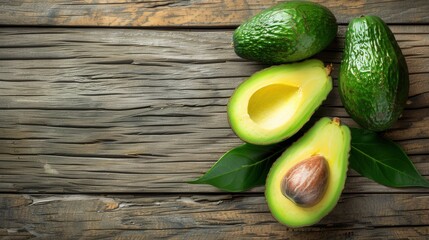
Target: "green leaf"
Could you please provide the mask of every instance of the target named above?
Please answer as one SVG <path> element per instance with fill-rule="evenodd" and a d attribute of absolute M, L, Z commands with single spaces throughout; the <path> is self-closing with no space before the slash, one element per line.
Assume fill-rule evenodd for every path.
<path fill-rule="evenodd" d="M 209 184 L 225 191 L 236 192 L 244 191 L 256 186 L 263 185 L 270 168 L 273 163 L 281 154 L 285 149 L 285 147 L 281 147 L 279 144 L 275 145 L 261 146 L 245 143 L 227 152 L 213 165 L 211 169 L 202 176 L 196 180 L 189 182 L 195 184 Z"/>
<path fill-rule="evenodd" d="M 429 181 L 420 175 L 411 161 L 403 150 L 396 144 L 379 136 L 375 133 L 367 130 L 355 128 L 350 128 L 352 137 L 351 144 L 351 148 L 349 160 L 350 167 L 362 175 L 373 180 L 378 183 L 391 187 L 411 187 L 415 186 L 424 187 L 429 187 Z"/>

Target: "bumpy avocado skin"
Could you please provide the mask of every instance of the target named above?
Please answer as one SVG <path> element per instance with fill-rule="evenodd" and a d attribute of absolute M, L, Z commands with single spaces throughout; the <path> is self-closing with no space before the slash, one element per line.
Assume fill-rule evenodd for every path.
<path fill-rule="evenodd" d="M 341 64 L 339 80 L 339 89 L 341 99 L 347 111 L 355 121 L 363 127 L 370 130 L 377 131 L 382 131 L 387 129 L 393 125 L 400 116 L 407 100 L 409 88 L 409 80 L 407 64 L 393 34 L 388 27 L 379 17 L 373 16 L 362 16 L 351 21 L 348 27 L 345 40 L 345 48 Z"/>
<path fill-rule="evenodd" d="M 243 58 L 269 64 L 275 64 L 298 61 L 308 58 L 326 48 L 335 37 L 338 29 L 335 16 L 325 7 L 316 3 L 306 2 L 285 2 L 274 6 L 261 12 L 238 27 L 234 32 L 233 39 L 234 49 L 237 55 Z"/>

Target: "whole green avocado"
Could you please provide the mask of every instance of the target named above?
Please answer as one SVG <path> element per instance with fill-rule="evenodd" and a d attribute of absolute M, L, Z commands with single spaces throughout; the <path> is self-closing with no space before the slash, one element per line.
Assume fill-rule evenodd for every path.
<path fill-rule="evenodd" d="M 325 7 L 317 3 L 293 1 L 278 4 L 261 12 L 245 22 L 236 29 L 233 36 L 233 41 L 234 49 L 237 55 L 243 58 L 268 64 L 275 64 L 299 61 L 311 57 L 328 46 L 335 37 L 338 29 L 335 16 Z"/>
<path fill-rule="evenodd" d="M 352 20 L 349 24 L 346 34 L 345 41 L 345 48 L 340 68 L 339 85 L 340 96 L 346 110 L 355 121 L 364 128 L 374 131 L 382 131 L 388 129 L 401 115 L 408 96 L 409 84 L 408 68 L 404 57 L 397 43 L 393 34 L 385 23 L 378 16 L 363 16 Z"/>

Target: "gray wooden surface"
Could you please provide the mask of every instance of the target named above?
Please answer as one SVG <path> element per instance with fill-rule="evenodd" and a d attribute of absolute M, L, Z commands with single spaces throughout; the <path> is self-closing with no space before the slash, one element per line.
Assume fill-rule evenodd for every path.
<path fill-rule="evenodd" d="M 190 20 L 194 15 L 179 21 L 180 15 L 172 17 L 169 28 L 158 29 L 136 28 L 109 28 L 43 27 L 47 21 L 56 26 L 139 26 L 164 26 L 167 22 L 161 15 L 206 4 L 209 12 L 225 6 L 225 2 L 184 1 L 153 8 L 157 22 L 118 21 L 101 25 L 99 11 L 105 11 L 119 18 L 131 13 L 116 8 L 129 4 L 120 2 L 107 4 L 100 2 L 84 3 L 79 1 L 59 2 L 0 1 L 0 24 L 8 24 L 0 29 L 0 239 L 53 239 L 59 236 L 66 239 L 82 238 L 147 239 L 167 236 L 174 239 L 246 238 L 255 237 L 305 239 L 429 239 L 429 190 L 420 188 L 395 189 L 379 185 L 350 170 L 344 192 L 336 209 L 316 226 L 299 229 L 290 229 L 279 224 L 271 217 L 264 200 L 262 186 L 241 194 L 229 194 L 204 185 L 191 185 L 184 183 L 202 174 L 226 151 L 241 143 L 227 125 L 226 104 L 235 87 L 256 71 L 266 67 L 237 57 L 231 46 L 232 28 L 255 10 L 268 5 L 268 1 L 236 1 L 230 11 L 244 13 L 225 20 L 217 16 L 218 22 L 199 17 L 195 24 Z M 405 5 L 401 0 L 389 3 L 371 2 L 347 7 L 332 1 L 324 1 L 339 17 L 340 22 L 345 23 L 350 17 L 375 10 L 388 21 L 408 62 L 411 83 L 408 103 L 401 119 L 385 135 L 403 147 L 423 175 L 429 178 L 429 28 L 426 15 L 421 13 L 429 8 L 422 0 Z M 340 117 L 349 126 L 357 126 L 344 110 L 335 87 L 313 119 L 323 116 Z M 346 26 L 342 23 L 336 40 L 316 58 L 334 64 L 334 86 L 337 79 Z M 64 14 L 72 7 L 84 13 L 89 6 L 96 10 L 87 12 L 91 18 L 84 24 L 72 23 L 71 19 L 80 18 Z M 143 2 L 132 6 L 141 7 L 159 3 Z M 245 14 L 242 6 L 243 2 L 249 5 Z M 57 14 L 44 14 L 53 11 Z"/>
<path fill-rule="evenodd" d="M 0 214 L 6 214 L 8 222 L 1 223 L 0 236 L 12 235 L 16 239 L 32 238 L 51 239 L 55 236 L 70 239 L 162 239 L 166 238 L 177 239 L 247 239 L 251 238 L 276 239 L 369 239 L 426 239 L 429 234 L 428 195 L 402 194 L 358 194 L 344 194 L 337 206 L 323 221 L 310 227 L 293 229 L 280 225 L 272 218 L 263 196 L 251 194 L 182 195 L 155 195 L 147 196 L 125 195 L 26 195 L 1 195 Z"/>
<path fill-rule="evenodd" d="M 1 5 L 0 12 L 0 23 L 11 25 L 35 25 L 58 26 L 94 26 L 115 27 L 119 26 L 134 27 L 194 27 L 209 28 L 218 27 L 222 28 L 229 27 L 234 27 L 242 23 L 246 19 L 283 0 L 219 0 L 215 1 L 211 0 L 142 0 L 47 0 L 43 1 L 25 0 L 0 0 Z M 362 14 L 379 16 L 389 23 L 402 24 L 416 23 L 429 24 L 429 5 L 427 0 L 415 0 L 411 1 L 397 0 L 361 0 L 347 1 L 313 0 L 329 8 L 335 15 L 339 23 L 346 24 L 351 19 Z"/>

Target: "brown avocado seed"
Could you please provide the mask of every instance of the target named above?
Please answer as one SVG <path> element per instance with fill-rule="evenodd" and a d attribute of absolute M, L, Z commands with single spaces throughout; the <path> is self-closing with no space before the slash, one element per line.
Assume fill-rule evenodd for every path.
<path fill-rule="evenodd" d="M 314 155 L 307 159 L 301 161 L 289 170 L 282 181 L 281 187 L 283 195 L 288 198 L 296 204 L 302 207 L 311 207 L 318 203 L 323 197 L 327 187 L 329 167 L 325 158 L 320 155 Z"/>

